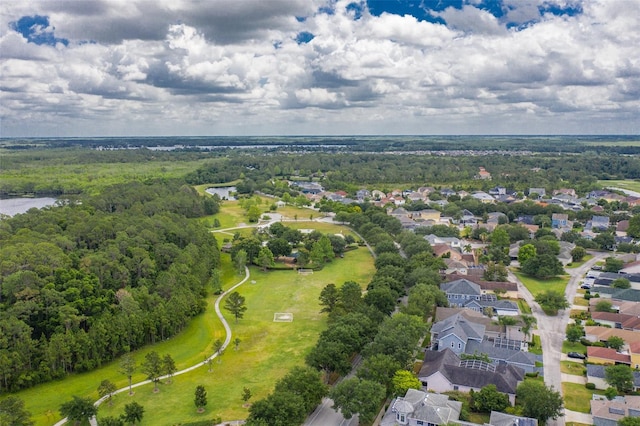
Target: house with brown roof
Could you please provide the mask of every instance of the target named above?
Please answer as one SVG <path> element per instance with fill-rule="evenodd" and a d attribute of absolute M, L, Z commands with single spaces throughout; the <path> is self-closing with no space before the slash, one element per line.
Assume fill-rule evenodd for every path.
<path fill-rule="evenodd" d="M 602 325 L 608 326 L 614 328 L 623 328 L 622 324 L 629 320 L 636 318 L 638 318 L 632 315 L 630 315 L 611 312 L 596 312 L 598 311 L 590 313 L 593 320 Z"/>
<path fill-rule="evenodd" d="M 640 333 L 628 330 L 625 330 L 600 326 L 585 326 L 585 338 L 592 342 L 606 342 L 609 337 L 613 336 L 617 336 L 623 339 L 626 344 L 629 345 L 636 342 L 640 342 Z"/>
<path fill-rule="evenodd" d="M 587 362 L 592 364 L 609 365 L 623 364 L 630 365 L 631 363 L 631 359 L 630 354 L 620 353 L 611 348 L 588 346 L 587 349 Z"/>
<path fill-rule="evenodd" d="M 610 401 L 605 398 L 590 401 L 592 418 L 593 417 L 593 426 L 617 426 L 619 420 L 625 417 L 640 417 L 640 396 L 632 396 L 628 395 L 623 397 L 617 397 Z"/>
<path fill-rule="evenodd" d="M 518 384 L 524 380 L 524 370 L 508 364 L 493 364 L 471 359 L 462 360 L 448 348 L 442 351 L 426 350 L 423 365 L 418 376 L 424 388 L 439 392 L 458 390 L 462 392 L 479 391 L 487 385 L 494 384 L 499 392 L 507 394 L 511 404 L 515 404 L 515 395 Z"/>
<path fill-rule="evenodd" d="M 477 175 L 476 176 L 477 179 L 487 180 L 491 180 L 491 173 L 490 173 L 483 167 L 479 167 L 479 170 Z"/>

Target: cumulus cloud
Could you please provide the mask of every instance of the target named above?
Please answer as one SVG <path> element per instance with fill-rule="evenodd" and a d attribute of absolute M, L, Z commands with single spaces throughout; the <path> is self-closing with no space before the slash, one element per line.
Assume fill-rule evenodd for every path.
<path fill-rule="evenodd" d="M 298 0 L 134 1 L 92 0 L 4 2 L 0 7 L 0 116 L 3 136 L 38 134 L 56 130 L 56 134 L 103 134 L 284 133 L 524 133 L 637 132 L 640 119 L 640 60 L 637 55 L 640 0 L 578 2 L 571 0 L 503 0 L 491 9 L 483 8 L 484 2 L 466 1 L 416 13 L 377 10 L 372 14 L 365 1 L 337 0 Z M 15 24 L 26 17 L 37 24 L 30 33 L 20 32 Z M 301 41 L 300 34 L 314 35 Z"/>

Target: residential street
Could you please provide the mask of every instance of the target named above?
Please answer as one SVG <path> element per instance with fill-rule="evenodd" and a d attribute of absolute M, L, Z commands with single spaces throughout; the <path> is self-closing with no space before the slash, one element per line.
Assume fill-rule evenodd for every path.
<path fill-rule="evenodd" d="M 519 281 L 515 275 L 510 273 L 510 278 L 518 283 L 518 287 L 521 297 L 525 299 L 531 308 L 533 315 L 537 321 L 537 333 L 541 339 L 543 352 L 544 378 L 546 386 L 552 386 L 557 390 L 562 391 L 561 380 L 560 362 L 566 326 L 569 319 L 569 309 L 560 311 L 556 317 L 547 316 L 542 310 L 526 287 Z M 572 303 L 580 282 L 592 265 L 608 256 L 609 253 L 592 252 L 593 258 L 577 268 L 567 268 L 566 270 L 571 277 L 565 291 L 565 296 L 568 302 Z M 574 416 L 573 412 L 568 411 L 565 417 L 561 417 L 555 421 L 547 421 L 548 426 L 564 425 L 566 421 L 579 421 L 584 423 L 584 415 Z M 580 417 L 575 419 L 572 417 Z"/>

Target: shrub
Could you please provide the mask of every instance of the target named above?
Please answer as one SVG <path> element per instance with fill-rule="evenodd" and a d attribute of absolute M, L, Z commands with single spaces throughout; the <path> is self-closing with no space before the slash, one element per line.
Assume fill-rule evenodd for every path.
<path fill-rule="evenodd" d="M 594 343 L 590 341 L 583 337 L 583 338 L 580 339 L 580 343 L 585 346 L 592 346 L 593 344 Z"/>
<path fill-rule="evenodd" d="M 594 383 L 588 382 L 590 383 L 586 383 L 585 387 L 590 390 L 594 390 L 596 389 L 596 385 Z"/>
<path fill-rule="evenodd" d="M 539 374 L 539 372 L 537 371 L 533 372 L 529 372 L 525 373 L 525 376 L 528 377 L 533 378 L 537 378 Z"/>

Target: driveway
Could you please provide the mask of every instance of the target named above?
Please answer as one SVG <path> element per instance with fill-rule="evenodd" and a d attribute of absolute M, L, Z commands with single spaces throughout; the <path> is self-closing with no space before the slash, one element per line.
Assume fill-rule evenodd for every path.
<path fill-rule="evenodd" d="M 563 359 L 562 352 L 562 344 L 565 338 L 565 331 L 569 318 L 569 310 L 560 310 L 557 316 L 547 316 L 542 310 L 526 287 L 520 282 L 514 274 L 510 273 L 510 278 L 517 283 L 520 294 L 531 307 L 533 316 L 537 319 L 537 333 L 541 339 L 543 354 L 544 376 L 545 384 L 552 387 L 556 390 L 562 392 L 562 375 L 560 369 L 560 360 Z M 565 269 L 570 276 L 565 292 L 566 301 L 572 302 L 580 282 L 592 265 L 610 255 L 609 253 L 593 253 L 593 257 L 578 268 Z M 555 421 L 549 420 L 546 424 L 550 426 L 565 425 L 565 417 L 561 417 Z M 567 421 L 573 421 L 569 417 Z"/>

